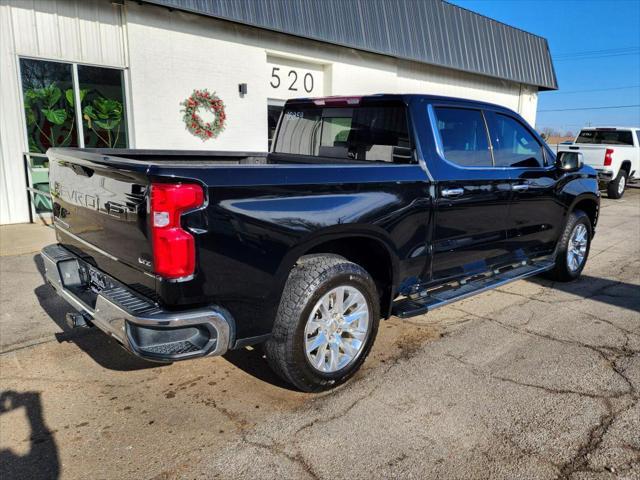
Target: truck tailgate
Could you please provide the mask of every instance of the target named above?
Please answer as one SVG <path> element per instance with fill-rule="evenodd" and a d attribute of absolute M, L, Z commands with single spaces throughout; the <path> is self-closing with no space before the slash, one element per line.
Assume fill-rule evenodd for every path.
<path fill-rule="evenodd" d="M 155 290 L 155 279 L 151 268 L 152 250 L 151 243 L 148 235 L 146 197 L 149 181 L 146 175 L 146 167 L 141 161 L 118 164 L 94 154 L 87 154 L 85 158 L 67 156 L 64 151 L 50 151 L 50 184 L 54 203 L 53 212 L 58 241 L 64 246 L 85 257 L 89 262 L 135 289 L 147 294 Z"/>
<path fill-rule="evenodd" d="M 584 164 L 588 165 L 594 168 L 602 168 L 603 166 L 606 149 L 611 147 L 606 145 L 596 145 L 582 144 L 578 145 L 574 144 L 572 145 L 563 145 L 559 146 L 558 151 L 568 151 L 579 152 L 583 154 L 583 158 Z"/>
<path fill-rule="evenodd" d="M 202 279 L 198 279 L 198 272 L 177 279 L 168 277 L 166 273 L 161 277 L 162 265 L 154 265 L 153 234 L 149 215 L 151 183 L 197 183 L 197 174 L 214 171 L 217 178 L 226 179 L 227 167 L 243 168 L 266 163 L 266 154 L 258 152 L 184 151 L 54 148 L 47 152 L 50 162 L 50 182 L 53 199 L 53 215 L 59 243 L 121 282 L 168 307 L 174 307 L 182 302 L 195 303 L 203 300 Z M 180 214 L 180 220 L 189 225 L 190 233 L 195 240 L 196 257 L 199 247 L 198 237 L 207 234 L 207 223 L 203 210 L 197 210 Z M 159 254 L 165 264 L 170 255 Z"/>

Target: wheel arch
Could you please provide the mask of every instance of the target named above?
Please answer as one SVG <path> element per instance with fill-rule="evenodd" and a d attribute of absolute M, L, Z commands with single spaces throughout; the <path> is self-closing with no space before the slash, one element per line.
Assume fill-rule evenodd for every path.
<path fill-rule="evenodd" d="M 577 197 L 567 212 L 569 213 L 580 210 L 586 213 L 590 220 L 592 228 L 592 232 L 595 232 L 595 228 L 597 224 L 599 213 L 599 199 L 596 195 L 590 194 L 585 194 Z"/>
<path fill-rule="evenodd" d="M 623 160 L 621 164 L 620 169 L 626 171 L 627 175 L 628 178 L 631 172 L 631 165 L 632 165 L 630 160 Z"/>
<path fill-rule="evenodd" d="M 398 281 L 398 258 L 390 240 L 384 233 L 371 229 L 365 229 L 357 228 L 329 229 L 318 233 L 302 242 L 292 249 L 282 263 L 278 277 L 283 281 L 279 282 L 283 287 L 291 270 L 301 258 L 306 255 L 325 253 L 339 255 L 363 267 L 372 277 L 377 286 L 380 298 L 380 311 L 382 316 L 386 318 L 390 315 L 395 287 Z"/>

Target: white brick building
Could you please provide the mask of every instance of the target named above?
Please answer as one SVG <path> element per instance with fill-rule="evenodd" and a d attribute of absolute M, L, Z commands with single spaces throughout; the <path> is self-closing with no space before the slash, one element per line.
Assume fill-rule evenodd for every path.
<path fill-rule="evenodd" d="M 380 93 L 422 93 L 448 95 L 483 100 L 507 106 L 534 124 L 538 90 L 556 88 L 545 40 L 437 0 L 427 5 L 406 0 L 402 6 L 434 13 L 425 20 L 425 32 L 444 31 L 438 52 L 424 48 L 435 41 L 427 33 L 398 29 L 388 31 L 400 39 L 374 39 L 387 42 L 369 47 L 365 22 L 380 22 L 386 19 L 368 14 L 366 8 L 389 8 L 389 0 L 347 0 L 344 4 L 361 13 L 362 36 L 351 41 L 350 25 L 339 25 L 341 32 L 309 32 L 259 23 L 249 10 L 266 2 L 235 0 L 235 9 L 221 15 L 219 2 L 208 2 L 212 11 L 195 11 L 191 1 L 144 2 L 96 0 L 0 1 L 0 224 L 27 222 L 36 214 L 46 214 L 47 200 L 38 196 L 32 206 L 26 189 L 27 184 L 46 190 L 47 159 L 37 156 L 52 144 L 74 146 L 111 146 L 148 149 L 206 149 L 264 151 L 268 149 L 268 135 L 284 100 L 291 97 Z M 196 89 L 215 91 L 226 105 L 227 127 L 218 138 L 203 142 L 186 131 L 179 105 Z M 328 8 L 336 3 L 305 0 L 279 0 L 279 6 L 311 9 Z M 540 80 L 535 74 L 537 58 L 547 60 L 547 80 Z M 442 57 L 442 44 L 462 54 Z M 453 26 L 437 16 L 453 16 Z M 247 94 L 239 94 L 239 84 L 246 84 Z M 73 105 L 82 104 L 82 113 Z M 299 12 L 294 21 L 302 22 Z M 37 155 L 26 158 L 28 151 Z"/>

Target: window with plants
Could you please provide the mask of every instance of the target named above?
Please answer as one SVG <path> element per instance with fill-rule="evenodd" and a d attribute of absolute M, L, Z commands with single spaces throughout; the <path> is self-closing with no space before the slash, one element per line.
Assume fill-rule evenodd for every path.
<path fill-rule="evenodd" d="M 98 67 L 78 65 L 78 79 L 82 106 L 83 134 L 85 147 L 108 148 L 126 148 L 128 144 L 127 138 L 122 75 L 121 70 Z"/>
<path fill-rule="evenodd" d="M 123 79 L 123 71 L 115 69 L 32 59 L 20 59 L 20 65 L 29 153 L 42 154 L 50 147 L 65 147 L 124 148 L 128 147 Z M 27 156 L 32 188 L 44 192 L 49 192 L 48 173 L 48 162 L 45 156 Z M 51 211 L 51 203 L 49 197 L 35 193 L 32 198 L 36 213 Z M 79 98 L 82 119 L 79 123 L 75 102 Z"/>
<path fill-rule="evenodd" d="M 79 65 L 30 59 L 21 59 L 20 63 L 29 153 L 44 153 L 49 147 L 74 147 L 78 146 L 106 148 L 126 148 L 128 144 L 122 70 L 117 69 Z M 82 122 L 77 125 L 76 100 L 79 96 Z M 73 69 L 77 69 L 77 85 L 73 80 Z"/>
<path fill-rule="evenodd" d="M 74 100 L 72 65 L 56 62 L 21 59 L 21 71 L 28 144 L 29 152 L 44 153 L 48 148 L 58 146 L 78 146 L 78 140 Z"/>

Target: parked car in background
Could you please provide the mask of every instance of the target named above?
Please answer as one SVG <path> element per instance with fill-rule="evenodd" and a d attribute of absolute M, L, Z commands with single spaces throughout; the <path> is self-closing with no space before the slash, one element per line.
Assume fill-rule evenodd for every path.
<path fill-rule="evenodd" d="M 557 151 L 574 151 L 583 153 L 584 163 L 597 169 L 599 184 L 606 190 L 610 198 L 618 199 L 623 196 L 627 183 L 640 180 L 640 129 L 636 128 L 614 127 L 589 127 L 581 130 L 575 141 L 569 145 L 560 144 Z"/>
<path fill-rule="evenodd" d="M 581 163 L 581 153 L 567 152 L 556 157 L 520 115 L 500 106 L 460 99 L 418 95 L 376 95 L 361 97 L 334 97 L 288 101 L 281 116 L 271 153 L 49 149 L 54 220 L 58 242 L 42 250 L 48 281 L 93 324 L 108 333 L 134 354 L 150 360 L 167 361 L 222 354 L 231 349 L 264 343 L 267 360 L 280 376 L 302 390 L 319 391 L 343 383 L 355 373 L 371 349 L 381 318 L 414 316 L 512 281 L 545 272 L 561 282 L 576 279 L 584 269 L 598 217 L 599 195 L 595 170 Z"/>

